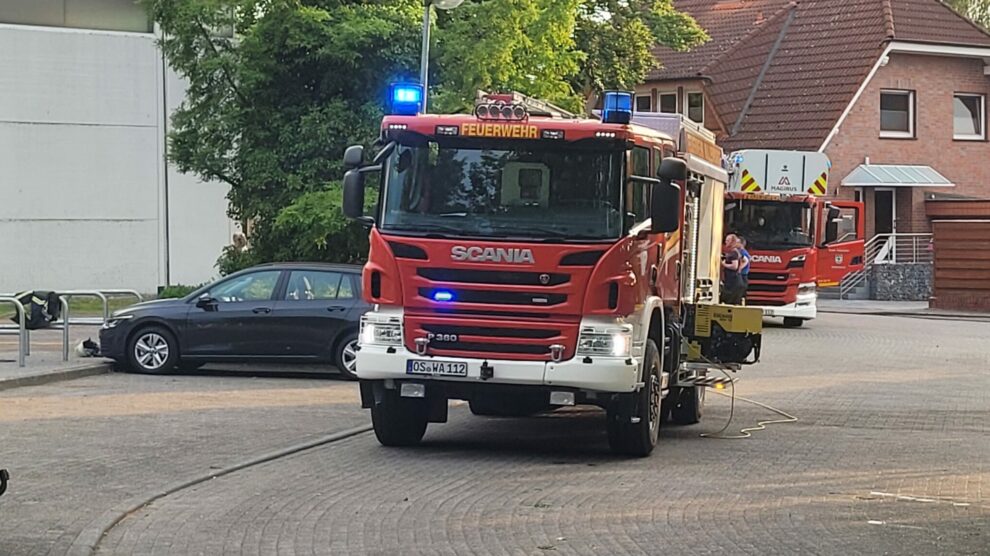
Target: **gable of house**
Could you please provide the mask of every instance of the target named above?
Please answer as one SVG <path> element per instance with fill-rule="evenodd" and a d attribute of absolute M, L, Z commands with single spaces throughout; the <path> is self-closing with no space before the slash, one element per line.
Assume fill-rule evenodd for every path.
<path fill-rule="evenodd" d="M 798 2 L 775 2 L 771 0 L 745 0 L 723 1 L 681 0 L 675 6 L 694 16 L 711 34 L 713 41 L 687 54 L 658 51 L 666 68 L 654 72 L 654 81 L 700 75 L 709 79 L 708 94 L 730 134 L 722 140 L 726 149 L 763 148 L 818 150 L 879 60 L 890 40 L 990 47 L 990 35 L 937 0 L 802 0 Z"/>

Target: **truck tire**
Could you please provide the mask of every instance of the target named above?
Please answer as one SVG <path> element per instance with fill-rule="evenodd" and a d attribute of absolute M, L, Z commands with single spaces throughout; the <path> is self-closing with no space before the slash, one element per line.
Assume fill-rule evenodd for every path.
<path fill-rule="evenodd" d="M 797 328 L 802 326 L 805 320 L 800 318 L 794 317 L 783 317 L 783 326 L 787 328 Z"/>
<path fill-rule="evenodd" d="M 661 360 L 655 340 L 648 339 L 643 363 L 644 385 L 639 392 L 624 394 L 607 409 L 607 426 L 609 445 L 614 453 L 637 457 L 645 457 L 651 454 L 658 442 L 661 421 L 662 387 Z"/>
<path fill-rule="evenodd" d="M 379 442 L 384 446 L 397 447 L 417 445 L 423 439 L 428 423 L 429 407 L 425 400 L 405 398 L 400 397 L 398 390 L 384 390 L 381 399 L 373 404 L 371 409 L 372 421 L 375 434 Z"/>
<path fill-rule="evenodd" d="M 703 407 L 705 395 L 705 388 L 701 386 L 693 386 L 695 387 L 677 388 L 672 388 L 667 398 L 670 400 L 670 419 L 672 423 L 679 425 L 689 425 L 698 423 L 701 419 L 703 412 Z"/>

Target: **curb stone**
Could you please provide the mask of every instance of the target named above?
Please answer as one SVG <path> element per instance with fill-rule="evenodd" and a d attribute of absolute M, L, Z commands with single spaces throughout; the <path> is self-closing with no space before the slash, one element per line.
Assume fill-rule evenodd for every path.
<path fill-rule="evenodd" d="M 34 386 L 76 379 L 96 375 L 110 373 L 112 369 L 110 362 L 100 362 L 81 365 L 53 371 L 41 372 L 10 378 L 0 378 L 0 391 L 29 386 Z"/>

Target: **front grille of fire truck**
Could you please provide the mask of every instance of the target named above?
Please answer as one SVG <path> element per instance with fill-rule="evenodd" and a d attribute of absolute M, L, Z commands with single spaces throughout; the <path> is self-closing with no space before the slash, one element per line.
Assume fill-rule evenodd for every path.
<path fill-rule="evenodd" d="M 429 338 L 428 353 L 440 356 L 548 361 L 552 359 L 551 345 L 565 345 L 565 358 L 573 357 L 580 321 L 579 310 L 568 316 L 561 316 L 570 301 L 580 301 L 580 295 L 574 290 L 582 285 L 572 283 L 572 274 L 447 268 L 416 268 L 418 283 L 415 290 L 420 302 L 431 308 L 407 310 L 405 331 L 408 345 L 415 338 Z M 450 300 L 442 304 L 436 301 L 440 292 Z"/>

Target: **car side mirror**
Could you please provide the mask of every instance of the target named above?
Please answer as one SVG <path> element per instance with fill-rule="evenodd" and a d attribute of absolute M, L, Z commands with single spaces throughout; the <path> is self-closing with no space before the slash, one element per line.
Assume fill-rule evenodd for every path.
<path fill-rule="evenodd" d="M 342 210 L 345 216 L 350 219 L 359 220 L 363 218 L 365 190 L 365 177 L 363 172 L 358 169 L 352 169 L 346 172 L 343 181 L 343 193 Z"/>
<path fill-rule="evenodd" d="M 344 169 L 349 170 L 360 167 L 364 161 L 364 147 L 360 145 L 355 145 L 348 147 L 345 151 L 343 161 Z"/>
<path fill-rule="evenodd" d="M 204 293 L 197 298 L 196 307 L 203 309 L 210 310 L 216 306 L 217 302 L 209 293 Z"/>

